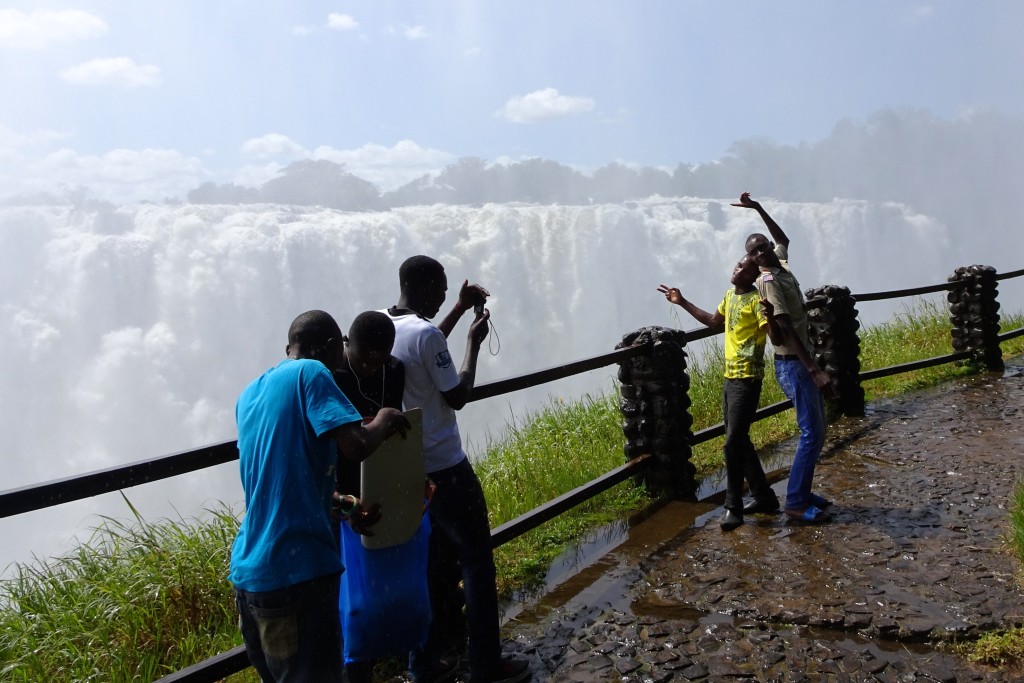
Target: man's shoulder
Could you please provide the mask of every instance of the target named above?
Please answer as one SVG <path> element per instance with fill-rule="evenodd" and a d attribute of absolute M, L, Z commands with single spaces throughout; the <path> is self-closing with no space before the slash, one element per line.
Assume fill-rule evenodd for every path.
<path fill-rule="evenodd" d="M 417 315 L 406 315 L 396 318 L 392 318 L 395 326 L 396 334 L 396 339 L 411 338 L 433 339 L 438 338 L 447 341 L 440 329 L 428 320 Z"/>

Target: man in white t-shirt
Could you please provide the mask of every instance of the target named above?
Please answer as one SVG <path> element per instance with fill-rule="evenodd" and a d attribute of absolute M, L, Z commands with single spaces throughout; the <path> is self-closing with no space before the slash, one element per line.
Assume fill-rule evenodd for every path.
<path fill-rule="evenodd" d="M 481 485 L 463 449 L 455 413 L 471 399 L 480 347 L 488 332 L 489 313 L 482 305 L 489 294 L 483 287 L 463 282 L 455 305 L 437 327 L 429 321 L 437 315 L 446 298 L 447 280 L 443 266 L 433 258 L 421 255 L 408 258 L 399 269 L 401 293 L 397 305 L 384 311 L 393 319 L 396 334 L 392 354 L 406 366 L 406 381 L 403 402 L 405 409 L 422 408 L 425 470 L 437 488 L 429 508 L 432 526 L 443 530 L 449 537 L 461 563 L 469 642 L 470 671 L 473 683 L 513 683 L 526 680 L 531 676 L 527 661 L 513 656 L 502 657 L 495 572 L 486 504 Z M 410 664 L 415 683 L 433 683 L 454 672 L 441 661 L 437 631 L 433 628 L 425 648 L 412 656 Z M 469 330 L 466 354 L 461 367 L 457 371 L 448 349 L 447 338 L 464 313 L 476 307 L 477 311 Z"/>

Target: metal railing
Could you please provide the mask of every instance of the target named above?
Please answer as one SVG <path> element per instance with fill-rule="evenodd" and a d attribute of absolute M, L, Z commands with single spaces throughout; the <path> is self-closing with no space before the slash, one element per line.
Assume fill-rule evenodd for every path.
<path fill-rule="evenodd" d="M 0 519 L 175 476 L 236 460 L 238 456 L 236 440 L 160 457 L 0 492 Z M 516 538 L 650 467 L 658 459 L 649 455 L 641 455 L 597 478 L 493 529 L 491 535 L 493 547 L 497 547 Z M 621 362 L 649 352 L 649 345 L 637 345 L 608 353 L 480 385 L 474 388 L 470 401 L 477 401 L 532 387 Z M 249 664 L 243 645 L 161 678 L 161 683 L 211 683 L 248 668 Z M 959 352 L 859 373 L 860 380 L 869 380 L 967 359 L 970 353 Z M 941 283 L 935 285 L 892 291 L 851 295 L 860 303 L 952 290 L 956 283 Z M 724 424 L 720 423 L 693 433 L 690 443 L 695 445 L 724 435 Z M 755 422 L 793 407 L 788 399 L 762 408 L 755 413 Z M 685 332 L 687 343 L 721 334 L 706 327 Z M 1001 342 L 1024 334 L 1024 326 L 998 335 Z M 1024 269 L 996 275 L 996 280 L 1002 280 L 1024 275 Z"/>

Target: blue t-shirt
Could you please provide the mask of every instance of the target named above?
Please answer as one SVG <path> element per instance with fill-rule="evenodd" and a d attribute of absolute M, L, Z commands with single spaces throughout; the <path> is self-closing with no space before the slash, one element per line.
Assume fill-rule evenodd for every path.
<path fill-rule="evenodd" d="M 334 489 L 337 452 L 334 440 L 324 434 L 344 424 L 358 421 L 362 418 L 338 387 L 329 371 L 320 361 L 286 359 L 247 386 L 236 403 L 241 480 L 245 496 L 246 512 L 232 550 L 229 580 L 238 588 L 252 593 L 278 589 L 342 570 L 339 554 L 330 519 L 331 498 Z"/>

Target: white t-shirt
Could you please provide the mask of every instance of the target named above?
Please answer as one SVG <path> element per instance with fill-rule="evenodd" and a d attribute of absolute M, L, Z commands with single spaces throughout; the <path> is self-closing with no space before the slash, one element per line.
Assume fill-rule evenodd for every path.
<path fill-rule="evenodd" d="M 455 388 L 460 382 L 443 333 L 429 321 L 415 314 L 408 314 L 395 316 L 384 310 L 394 322 L 396 333 L 392 354 L 404 363 L 406 372 L 403 405 L 406 410 L 418 407 L 423 410 L 423 429 L 425 468 L 427 474 L 456 465 L 465 458 L 456 419 L 456 412 L 445 400 L 441 393 Z"/>

